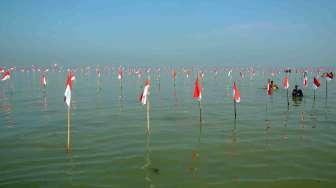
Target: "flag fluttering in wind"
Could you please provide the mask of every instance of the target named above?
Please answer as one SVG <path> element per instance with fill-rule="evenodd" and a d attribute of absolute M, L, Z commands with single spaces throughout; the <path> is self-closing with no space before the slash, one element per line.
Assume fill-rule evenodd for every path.
<path fill-rule="evenodd" d="M 70 111 L 71 98 L 72 86 L 72 81 L 76 80 L 75 79 L 75 76 L 73 72 L 70 70 L 68 73 L 66 83 L 66 89 L 64 95 L 64 100 L 68 107 L 68 128 L 67 145 L 67 151 L 69 152 L 71 148 L 70 143 L 70 116 L 71 118 Z"/>
<path fill-rule="evenodd" d="M 233 82 L 233 91 L 232 89 L 233 93 L 233 100 L 238 103 L 240 102 L 240 94 L 235 82 Z"/>
<path fill-rule="evenodd" d="M 123 70 L 121 66 L 118 68 L 118 78 L 120 81 L 123 77 Z"/>
<path fill-rule="evenodd" d="M 320 82 L 315 76 L 313 80 L 313 85 L 314 89 L 318 89 L 320 86 Z"/>
<path fill-rule="evenodd" d="M 272 94 L 272 90 L 271 86 L 270 79 L 268 79 L 267 88 L 267 92 L 268 96 L 271 96 Z"/>
<path fill-rule="evenodd" d="M 331 72 L 327 72 L 322 75 L 325 77 L 326 81 L 326 88 L 325 86 L 326 90 L 326 99 L 327 97 L 328 93 L 327 95 L 328 91 L 328 81 L 331 81 L 333 78 L 333 73 Z"/>
<path fill-rule="evenodd" d="M 200 101 L 202 97 L 201 94 L 201 87 L 200 89 L 198 78 L 197 78 L 195 82 L 195 86 L 194 91 L 193 98 L 199 101 Z"/>
<path fill-rule="evenodd" d="M 147 79 L 145 83 L 144 89 L 139 98 L 139 101 L 144 105 L 147 103 L 148 97 L 150 93 L 150 81 Z"/>
<path fill-rule="evenodd" d="M 199 83 L 199 73 L 197 77 L 198 78 L 196 78 L 194 91 L 193 98 L 198 101 L 200 114 L 200 123 L 202 123 L 202 112 L 201 99 L 202 97 L 201 92 L 202 90 Z"/>
<path fill-rule="evenodd" d="M 2 81 L 4 81 L 10 79 L 10 69 L 9 69 L 2 75 L 1 80 Z"/>
<path fill-rule="evenodd" d="M 235 82 L 233 82 L 232 93 L 234 105 L 234 117 L 236 121 L 237 116 L 236 103 L 239 103 L 240 101 L 240 94 Z"/>
<path fill-rule="evenodd" d="M 0 73 L 4 73 L 4 68 L 0 67 Z"/>
<path fill-rule="evenodd" d="M 47 83 L 46 78 L 47 77 L 43 74 L 40 79 L 40 83 L 41 87 L 46 87 Z"/>
<path fill-rule="evenodd" d="M 289 96 L 288 91 L 289 85 L 288 76 L 286 75 L 283 79 L 283 86 L 285 90 L 286 88 L 287 92 L 287 101 L 288 111 L 289 109 Z M 288 72 L 290 72 L 289 70 Z"/>
<path fill-rule="evenodd" d="M 283 80 L 283 87 L 286 89 L 290 88 L 289 87 L 288 76 L 286 75 Z"/>
<path fill-rule="evenodd" d="M 331 72 L 327 73 L 325 73 L 325 78 L 329 81 L 331 81 L 333 78 L 333 73 Z"/>
<path fill-rule="evenodd" d="M 318 89 L 320 86 L 320 82 L 315 76 L 313 80 L 314 95 L 314 102 L 316 97 L 315 90 Z"/>
<path fill-rule="evenodd" d="M 147 134 L 150 135 L 151 131 L 150 132 L 149 116 L 150 100 L 149 102 L 150 88 L 150 79 L 149 76 L 145 83 L 145 85 L 143 91 L 139 97 L 139 100 L 142 104 L 147 106 Z"/>
<path fill-rule="evenodd" d="M 72 81 L 75 80 L 75 76 L 72 71 L 69 71 L 67 76 L 66 85 L 66 89 L 64 95 L 64 100 L 68 107 L 70 108 L 71 97 L 72 87 Z"/>
<path fill-rule="evenodd" d="M 306 88 L 308 85 L 308 81 L 307 72 L 304 72 L 304 76 L 303 83 Z"/>

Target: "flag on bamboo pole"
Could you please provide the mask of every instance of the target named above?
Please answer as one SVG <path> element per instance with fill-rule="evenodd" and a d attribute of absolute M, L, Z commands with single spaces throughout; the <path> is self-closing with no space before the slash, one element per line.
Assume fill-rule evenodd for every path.
<path fill-rule="evenodd" d="M 331 72 L 327 73 L 325 73 L 325 78 L 329 81 L 331 81 L 333 78 L 333 73 Z"/>
<path fill-rule="evenodd" d="M 150 90 L 150 81 L 147 79 L 145 83 L 144 89 L 140 96 L 139 95 L 139 100 L 144 106 L 147 102 L 147 100 L 150 93 L 149 88 Z"/>
<path fill-rule="evenodd" d="M 238 103 L 240 102 L 240 94 L 235 82 L 233 82 L 232 95 L 233 93 L 233 100 Z"/>
<path fill-rule="evenodd" d="M 66 89 L 64 95 L 64 100 L 68 107 L 70 108 L 71 97 L 72 87 L 72 81 L 75 80 L 75 76 L 72 71 L 69 71 L 67 76 L 66 85 Z"/>
<path fill-rule="evenodd" d="M 270 81 L 270 79 L 268 79 L 267 88 L 267 92 L 268 96 L 271 96 L 272 94 L 272 89 Z"/>
<path fill-rule="evenodd" d="M 2 75 L 1 80 L 2 81 L 4 81 L 10 79 L 10 69 L 9 69 Z"/>
<path fill-rule="evenodd" d="M 200 89 L 198 78 L 197 78 L 195 82 L 195 86 L 194 91 L 193 98 L 199 101 L 200 101 L 202 97 L 201 94 L 201 87 Z"/>
<path fill-rule="evenodd" d="M 308 81 L 307 72 L 305 72 L 304 75 L 303 83 L 306 88 L 308 85 Z"/>
<path fill-rule="evenodd" d="M 318 89 L 320 86 L 320 82 L 315 76 L 313 80 L 313 85 L 314 89 Z"/>
<path fill-rule="evenodd" d="M 288 90 L 289 86 L 288 76 L 286 75 L 283 80 L 283 86 L 286 90 L 287 88 Z"/>
<path fill-rule="evenodd" d="M 47 77 L 43 74 L 40 79 L 40 83 L 41 87 L 46 87 L 47 83 L 46 78 Z"/>
<path fill-rule="evenodd" d="M 118 71 L 118 78 L 120 81 L 123 77 L 123 70 L 121 66 L 119 66 Z"/>

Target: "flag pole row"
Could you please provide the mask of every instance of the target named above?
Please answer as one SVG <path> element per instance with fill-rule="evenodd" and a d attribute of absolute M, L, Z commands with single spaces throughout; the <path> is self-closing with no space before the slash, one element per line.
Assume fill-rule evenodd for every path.
<path fill-rule="evenodd" d="M 66 82 L 66 88 L 64 94 L 64 101 L 67 106 L 67 150 L 69 153 L 71 149 L 71 97 L 73 81 L 75 80 L 75 76 L 73 70 L 68 70 Z M 146 131 L 149 136 L 151 134 L 150 123 L 150 73 L 151 69 L 149 68 L 147 69 L 148 77 L 146 80 L 142 91 L 139 97 L 139 101 L 140 101 L 142 105 L 146 105 L 146 116 L 147 122 Z M 194 100 L 198 101 L 199 113 L 199 120 L 202 125 L 202 96 L 204 72 L 199 70 L 195 82 L 193 97 Z M 240 93 L 237 86 L 236 81 L 232 81 L 232 95 L 233 105 L 234 119 L 237 120 L 237 105 L 240 101 Z M 289 111 L 289 95 L 288 91 L 289 87 L 289 81 L 288 76 L 291 70 L 285 70 L 286 74 L 283 80 L 283 88 L 286 89 L 287 99 L 287 106 Z M 6 71 L 0 67 L 0 72 L 2 75 L 0 80 L 3 81 L 10 79 L 10 75 L 14 68 L 13 66 Z M 328 81 L 333 79 L 333 72 L 327 72 L 322 74 L 322 77 L 326 78 L 326 98 L 327 96 L 328 89 L 327 85 Z M 316 97 L 315 90 L 320 87 L 320 82 L 317 76 L 313 77 L 314 98 L 314 102 Z M 124 72 L 123 67 L 119 66 L 118 71 L 118 78 L 120 81 L 120 91 L 123 87 L 122 82 Z M 41 87 L 45 89 L 47 85 L 47 79 L 45 74 L 43 73 L 40 78 L 40 83 Z M 267 87 L 267 95 L 271 97 L 273 86 L 268 78 Z M 308 84 L 308 78 L 306 70 L 303 77 L 303 83 L 306 88 Z M 176 86 L 176 69 L 174 68 L 172 72 L 172 76 L 174 87 Z M 101 78 L 101 72 L 99 68 L 96 68 L 97 79 Z M 227 74 L 231 81 L 232 79 L 232 69 L 229 69 Z M 191 74 L 191 71 L 184 69 L 184 71 L 188 79 Z M 160 69 L 157 69 L 157 79 L 160 84 Z M 245 77 L 241 70 L 239 73 L 241 81 Z M 135 71 L 139 78 L 141 77 L 141 73 L 140 69 Z M 219 70 L 214 70 L 216 77 Z M 253 69 L 249 72 L 255 75 Z M 48 72 L 47 68 L 44 72 Z M 272 72 L 273 77 L 275 73 Z M 266 108 L 267 110 L 267 103 Z"/>

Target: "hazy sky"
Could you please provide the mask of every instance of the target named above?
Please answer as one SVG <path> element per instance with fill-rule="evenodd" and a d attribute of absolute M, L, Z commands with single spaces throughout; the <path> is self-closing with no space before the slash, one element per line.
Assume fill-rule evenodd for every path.
<path fill-rule="evenodd" d="M 176 0 L 159 1 L 159 0 L 145 1 L 135 0 L 131 1 L 123 0 L 118 1 L 112 0 L 90 0 L 86 1 L 76 0 L 49 0 L 0 0 L 0 64 L 15 64 L 19 65 L 61 63 L 89 63 L 98 64 L 102 63 L 125 64 L 204 64 L 209 63 L 215 65 L 285 64 L 308 65 L 334 65 L 336 53 L 336 1 L 308 0 L 298 1 L 294 0 L 258 1 L 247 0 L 243 1 L 207 0 L 202 1 L 192 0 L 188 1 Z"/>

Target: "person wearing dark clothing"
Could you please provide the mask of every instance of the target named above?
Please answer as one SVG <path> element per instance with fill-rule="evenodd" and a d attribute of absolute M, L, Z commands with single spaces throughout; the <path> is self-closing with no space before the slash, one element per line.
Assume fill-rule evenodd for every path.
<path fill-rule="evenodd" d="M 296 84 L 295 87 L 292 92 L 292 97 L 303 97 L 303 93 L 301 89 L 298 89 L 298 87 Z"/>

